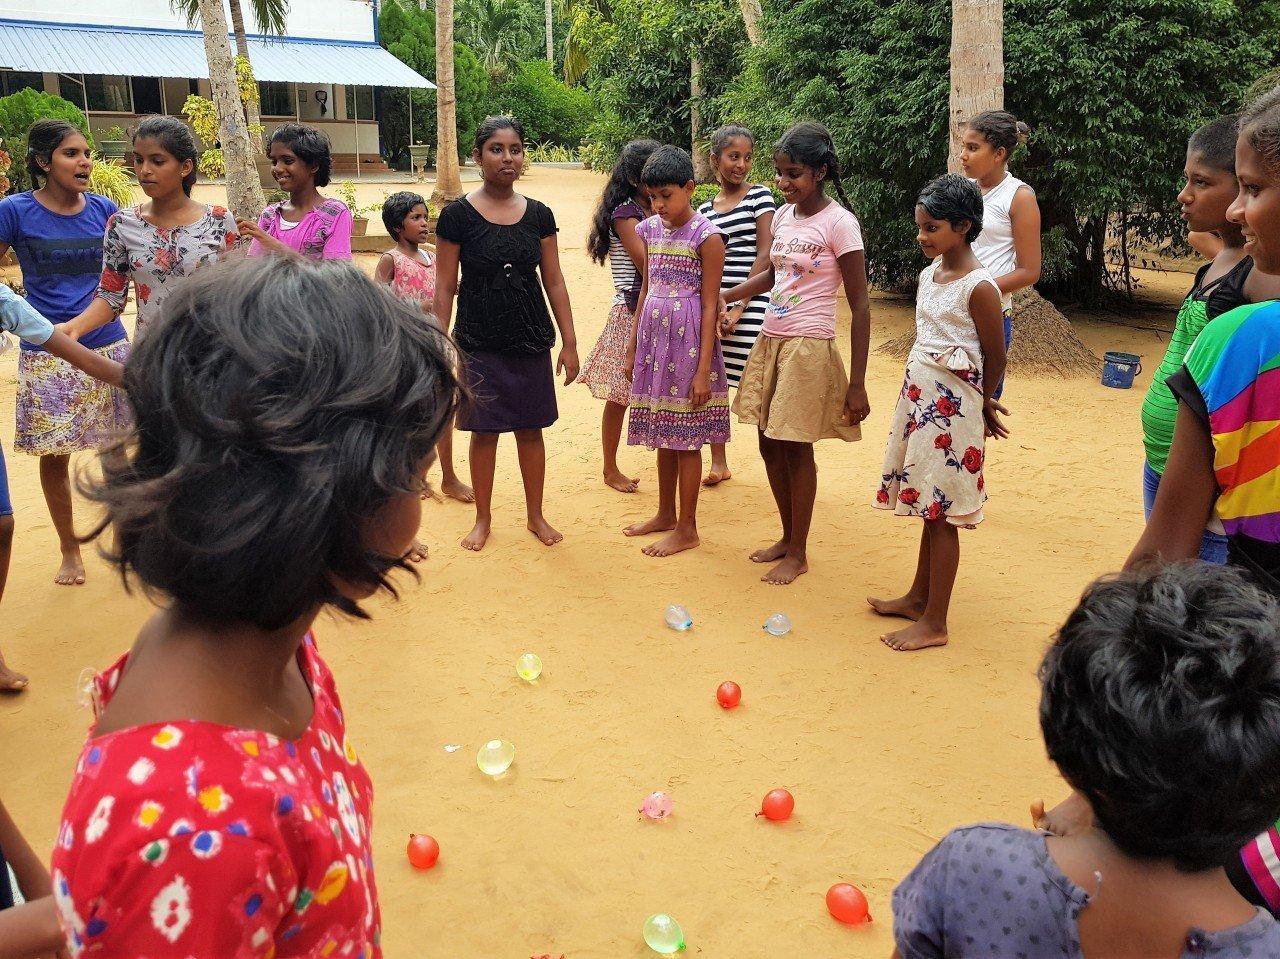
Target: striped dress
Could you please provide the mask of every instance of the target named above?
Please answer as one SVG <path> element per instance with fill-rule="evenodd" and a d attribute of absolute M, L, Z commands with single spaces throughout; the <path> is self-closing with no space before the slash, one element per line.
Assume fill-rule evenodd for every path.
<path fill-rule="evenodd" d="M 771 192 L 764 186 L 752 185 L 738 205 L 724 214 L 715 210 L 713 201 L 704 202 L 697 210 L 725 234 L 726 249 L 722 288 L 727 290 L 748 280 L 757 255 L 757 224 L 760 216 L 774 212 L 776 206 Z M 767 293 L 752 298 L 733 333 L 723 337 L 721 341 L 727 377 L 730 385 L 737 386 L 743 369 L 762 327 L 769 298 Z"/>

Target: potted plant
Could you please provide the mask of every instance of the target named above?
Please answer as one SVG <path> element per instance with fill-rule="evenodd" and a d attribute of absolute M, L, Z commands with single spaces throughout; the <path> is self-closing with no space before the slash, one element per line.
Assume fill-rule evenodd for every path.
<path fill-rule="evenodd" d="M 124 127 L 117 125 L 108 128 L 101 132 L 98 144 L 100 150 L 104 158 L 109 161 L 114 160 L 126 161 L 128 156 L 130 143 L 128 133 Z"/>
<path fill-rule="evenodd" d="M 351 212 L 353 219 L 352 236 L 364 236 L 367 230 L 368 222 L 366 211 L 358 206 L 356 190 L 354 183 L 347 179 L 339 184 L 336 191 L 338 196 Z"/>
<path fill-rule="evenodd" d="M 412 170 L 421 182 L 425 177 L 425 172 L 430 163 L 431 149 L 430 144 L 409 144 L 408 151 Z"/>

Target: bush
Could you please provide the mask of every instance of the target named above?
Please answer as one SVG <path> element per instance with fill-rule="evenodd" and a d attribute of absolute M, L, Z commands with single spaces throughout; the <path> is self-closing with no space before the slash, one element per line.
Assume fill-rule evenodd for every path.
<path fill-rule="evenodd" d="M 582 88 L 568 87 L 556 76 L 550 63 L 545 60 L 524 61 L 491 91 L 488 107 L 491 114 L 507 114 L 518 118 L 524 127 L 527 141 L 577 148 L 586 134 L 595 110 L 592 96 Z"/>
<path fill-rule="evenodd" d="M 10 177 L 14 192 L 21 192 L 32 188 L 25 160 L 27 148 L 27 134 L 30 127 L 36 120 L 50 118 L 66 120 L 81 130 L 92 147 L 93 141 L 86 117 L 78 107 L 63 98 L 27 88 L 0 99 L 0 135 L 13 159 Z"/>
<path fill-rule="evenodd" d="M 691 204 L 695 210 L 702 204 L 713 199 L 718 193 L 720 188 L 718 183 L 705 183 L 697 186 L 691 199 Z"/>
<path fill-rule="evenodd" d="M 129 171 L 119 160 L 107 161 L 95 155 L 89 182 L 89 190 L 93 193 L 104 196 L 112 200 L 119 207 L 124 208 L 134 205 L 134 194 L 133 181 Z"/>

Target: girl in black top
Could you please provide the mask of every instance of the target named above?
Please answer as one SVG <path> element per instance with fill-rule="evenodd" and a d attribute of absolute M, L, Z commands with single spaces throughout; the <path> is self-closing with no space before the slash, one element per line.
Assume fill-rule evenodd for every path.
<path fill-rule="evenodd" d="M 524 165 L 523 128 L 516 119 L 504 116 L 486 118 L 475 134 L 473 157 L 482 174 L 483 186 L 443 209 L 437 225 L 437 280 L 434 315 L 446 325 L 458 300 L 453 334 L 461 353 L 462 375 L 472 394 L 459 410 L 457 428 L 472 432 L 469 459 L 477 512 L 475 528 L 461 542 L 466 549 L 481 550 L 491 531 L 491 504 L 498 440 L 503 432 L 514 432 L 526 499 L 528 529 L 546 545 L 555 545 L 564 537 L 546 521 L 542 511 L 546 453 L 541 432 L 558 418 L 550 351 L 557 339 L 543 294 L 544 285 L 563 342 L 555 372 L 564 374 L 566 386 L 578 376 L 579 362 L 570 303 L 559 261 L 554 215 L 544 204 L 516 193 L 513 187 Z"/>

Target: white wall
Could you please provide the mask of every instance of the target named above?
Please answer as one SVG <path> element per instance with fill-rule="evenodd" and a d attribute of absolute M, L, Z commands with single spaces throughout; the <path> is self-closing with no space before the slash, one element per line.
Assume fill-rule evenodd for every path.
<path fill-rule="evenodd" d="M 56 23 L 168 29 L 188 29 L 185 18 L 173 12 L 168 0 L 128 0 L 127 4 L 114 0 L 78 0 L 74 3 L 58 3 L 53 0 L 0 0 L 0 20 L 9 19 Z M 372 0 L 295 0 L 290 6 L 287 31 L 289 36 L 356 41 L 373 41 Z M 261 32 L 252 22 L 252 12 L 245 8 L 246 28 L 251 33 Z"/>

